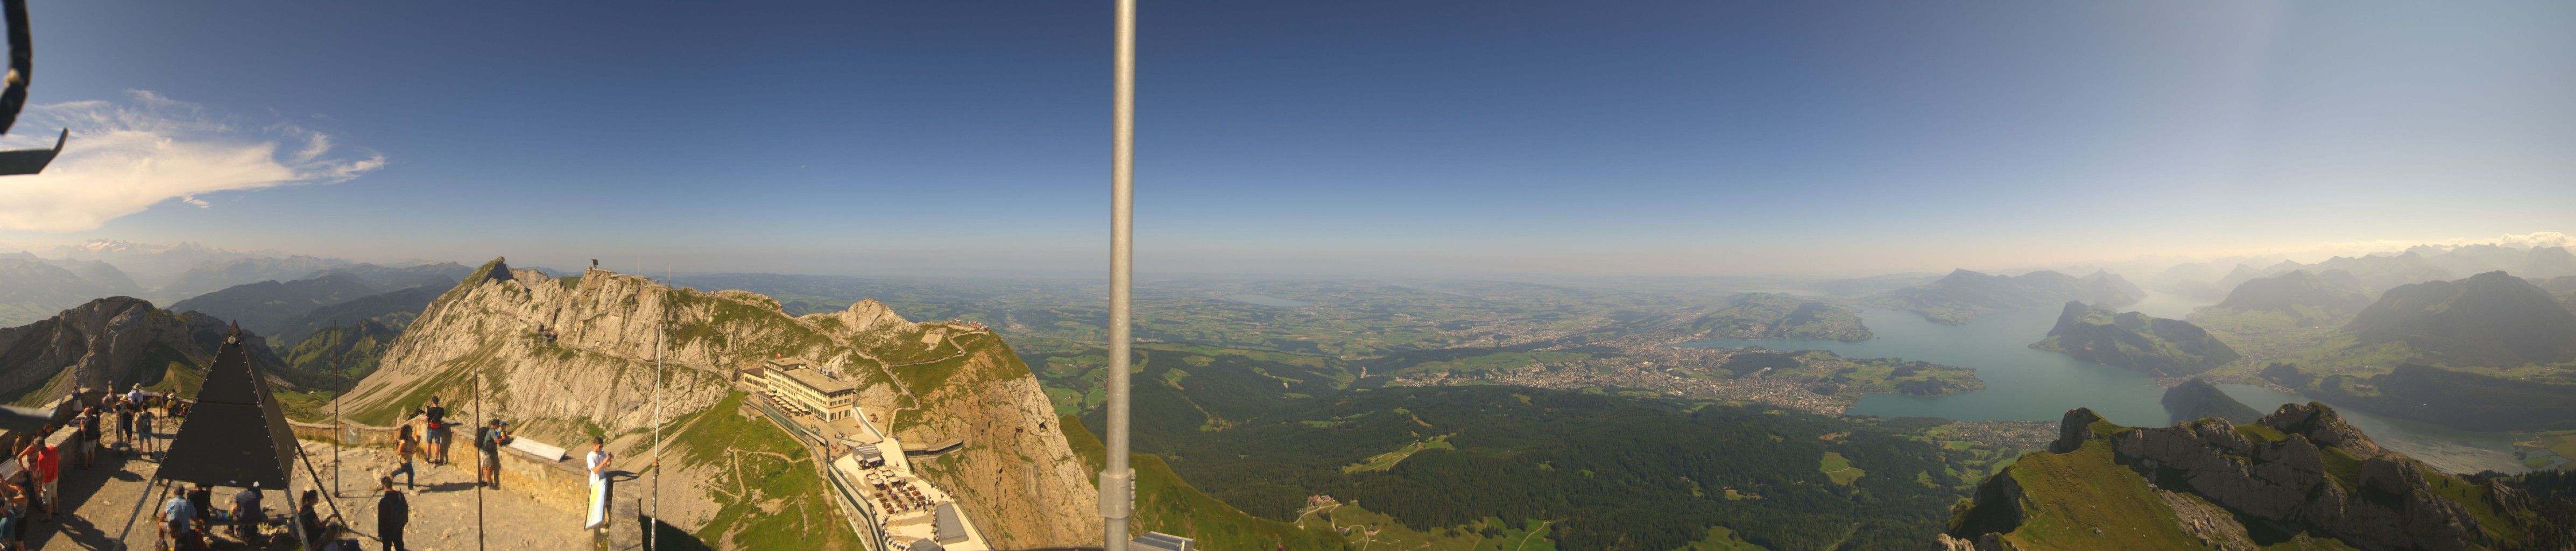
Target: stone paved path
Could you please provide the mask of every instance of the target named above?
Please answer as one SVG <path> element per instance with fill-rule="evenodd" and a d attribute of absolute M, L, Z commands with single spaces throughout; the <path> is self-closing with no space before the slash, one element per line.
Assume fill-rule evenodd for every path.
<path fill-rule="evenodd" d="M 96 467 L 80 470 L 76 458 L 66 458 L 60 485 L 64 508 L 74 512 L 53 523 L 36 522 L 26 539 L 34 549 L 153 550 L 158 538 L 154 518 L 162 488 L 158 484 L 149 489 L 151 507 L 137 508 L 147 494 L 146 483 L 160 466 L 156 457 L 118 457 L 104 450 Z M 423 463 L 418 489 L 406 490 L 413 513 L 406 536 L 409 549 L 424 551 L 477 550 L 476 491 L 470 456 L 461 452 L 454 457 L 467 461 L 463 466 L 431 466 Z M 546 505 L 519 494 L 484 489 L 482 497 L 483 549 L 579 550 L 591 548 L 591 536 L 580 528 L 579 511 Z M 390 454 L 378 448 L 342 448 L 337 505 L 370 551 L 381 547 L 375 536 L 376 476 L 393 467 Z M 293 494 L 315 486 L 300 461 L 290 493 L 268 492 L 265 505 L 274 515 L 291 511 Z M 315 442 L 303 442 L 324 487 L 332 484 L 332 445 Z M 215 488 L 217 506 L 227 506 L 233 489 Z M 239 542 L 221 538 L 215 549 L 247 549 Z M 280 542 L 266 548 L 291 549 L 293 544 Z M 273 527 L 271 532 L 292 541 L 289 534 Z"/>

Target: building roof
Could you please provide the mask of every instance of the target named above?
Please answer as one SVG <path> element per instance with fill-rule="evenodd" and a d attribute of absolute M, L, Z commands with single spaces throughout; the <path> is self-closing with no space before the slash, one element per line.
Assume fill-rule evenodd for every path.
<path fill-rule="evenodd" d="M 1186 538 L 1158 532 L 1149 532 L 1130 541 L 1133 549 L 1156 551 L 1194 551 L 1194 539 Z"/>
<path fill-rule="evenodd" d="M 963 525 L 961 514 L 953 501 L 946 501 L 938 504 L 935 510 L 935 526 L 937 538 L 944 542 L 955 542 L 967 539 L 968 535 Z"/>
<path fill-rule="evenodd" d="M 797 369 L 781 371 L 791 380 L 798 384 L 821 394 L 830 395 L 851 392 L 855 390 L 853 386 L 844 382 L 826 377 L 819 371 L 812 369 Z"/>

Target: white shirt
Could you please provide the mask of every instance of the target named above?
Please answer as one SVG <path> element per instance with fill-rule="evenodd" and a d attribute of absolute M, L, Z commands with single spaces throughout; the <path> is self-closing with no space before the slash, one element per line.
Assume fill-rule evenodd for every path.
<path fill-rule="evenodd" d="M 585 455 L 587 470 L 592 471 L 590 475 L 591 481 L 595 483 L 604 479 L 605 473 L 601 472 L 597 472 L 600 466 L 608 460 L 608 454 L 601 450 L 594 450 Z"/>

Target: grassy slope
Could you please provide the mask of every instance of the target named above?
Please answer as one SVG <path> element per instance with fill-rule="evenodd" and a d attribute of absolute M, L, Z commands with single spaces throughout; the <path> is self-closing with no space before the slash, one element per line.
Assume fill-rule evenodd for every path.
<path fill-rule="evenodd" d="M 694 535 L 708 542 L 730 542 L 722 547 L 740 549 L 858 549 L 861 543 L 830 500 L 828 484 L 816 470 L 805 448 L 769 422 L 737 414 L 743 395 L 735 392 L 715 406 L 693 416 L 673 438 L 685 463 L 717 465 L 721 469 L 712 482 L 724 493 L 722 510 Z"/>
<path fill-rule="evenodd" d="M 1182 481 L 1158 456 L 1135 453 L 1130 464 L 1137 473 L 1137 509 L 1132 521 L 1135 530 L 1156 531 L 1197 538 L 1199 547 L 1207 549 L 1267 549 L 1283 545 L 1289 549 L 1341 549 L 1347 546 L 1341 537 L 1327 530 L 1303 528 L 1286 523 L 1254 517 L 1213 498 Z M 1073 451 L 1084 459 L 1091 471 L 1103 469 L 1105 447 L 1076 417 L 1066 416 L 1058 420 Z"/>
<path fill-rule="evenodd" d="M 2180 530 L 2176 514 L 2156 495 L 2142 476 L 2114 462 L 2108 441 L 2099 437 L 2086 441 L 2079 450 L 2065 454 L 2037 452 L 2023 456 L 2010 471 L 2022 488 L 2028 520 L 2006 538 L 2023 549 L 2202 549 L 2199 539 Z M 2097 423 L 2097 435 L 2107 435 L 2112 427 L 2107 423 Z"/>

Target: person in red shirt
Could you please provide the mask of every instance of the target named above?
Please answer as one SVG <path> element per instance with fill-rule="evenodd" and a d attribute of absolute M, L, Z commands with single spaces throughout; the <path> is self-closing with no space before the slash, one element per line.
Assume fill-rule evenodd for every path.
<path fill-rule="evenodd" d="M 31 436 L 27 442 L 27 446 L 20 450 L 17 456 L 26 480 L 26 485 L 33 495 L 29 496 L 30 507 L 45 511 L 45 521 L 53 521 L 54 504 L 58 502 L 55 495 L 55 481 L 58 475 L 59 453 L 44 442 L 52 430 L 46 430 Z"/>
<path fill-rule="evenodd" d="M 55 511 L 59 504 L 59 493 L 56 488 L 59 476 L 60 452 L 55 445 L 45 443 L 41 438 L 38 442 L 38 472 L 41 476 L 41 497 L 44 503 L 43 509 L 48 522 L 53 520 Z"/>

